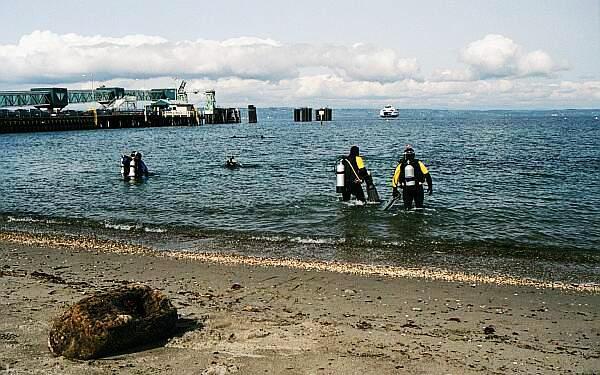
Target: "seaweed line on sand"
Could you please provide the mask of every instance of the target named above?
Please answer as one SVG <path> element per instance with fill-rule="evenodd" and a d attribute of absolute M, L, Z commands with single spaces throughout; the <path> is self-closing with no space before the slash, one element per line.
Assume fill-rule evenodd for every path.
<path fill-rule="evenodd" d="M 600 285 L 594 284 L 574 284 L 557 281 L 546 281 L 502 275 L 484 275 L 436 269 L 420 268 L 408 268 L 396 266 L 375 265 L 329 261 L 311 261 L 295 259 L 284 259 L 268 258 L 231 254 L 200 252 L 159 251 L 143 246 L 117 241 L 100 239 L 88 236 L 77 236 L 38 234 L 0 231 L 0 242 L 17 243 L 23 245 L 86 250 L 126 254 L 138 254 L 170 258 L 193 260 L 218 264 L 272 267 L 283 267 L 298 269 L 384 277 L 421 279 L 476 284 L 487 284 L 525 286 L 543 289 L 554 289 L 584 292 L 595 294 L 600 293 Z"/>

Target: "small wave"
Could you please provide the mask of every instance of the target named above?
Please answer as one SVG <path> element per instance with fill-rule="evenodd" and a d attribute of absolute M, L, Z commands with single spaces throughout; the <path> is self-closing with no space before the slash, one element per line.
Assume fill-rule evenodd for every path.
<path fill-rule="evenodd" d="M 116 223 L 110 222 L 103 222 L 103 226 L 108 229 L 113 229 L 121 231 L 143 231 L 149 233 L 164 233 L 168 230 L 163 228 L 157 227 L 146 227 L 139 223 L 135 224 Z"/>
<path fill-rule="evenodd" d="M 167 232 L 167 230 L 163 228 L 155 227 L 154 228 L 148 227 L 144 227 L 144 231 L 146 232 L 153 233 L 163 233 Z"/>
<path fill-rule="evenodd" d="M 47 219 L 49 220 L 44 220 L 45 223 L 52 224 L 68 224 L 67 222 L 63 221 L 56 220 L 52 219 Z"/>
<path fill-rule="evenodd" d="M 30 217 L 20 217 L 8 216 L 7 219 L 8 222 L 14 222 L 35 223 L 56 224 L 68 224 L 68 222 L 56 220 L 57 219 L 41 219 Z"/>
<path fill-rule="evenodd" d="M 289 242 L 303 244 L 317 244 L 330 245 L 341 244 L 345 242 L 344 238 L 340 239 L 326 238 L 319 238 L 297 237 L 273 236 L 253 236 L 249 239 L 256 241 L 273 242 L 271 243 Z"/>
<path fill-rule="evenodd" d="M 8 222 L 31 222 L 29 223 L 43 222 L 43 220 L 33 218 L 29 217 L 15 217 L 9 216 L 8 218 Z"/>
<path fill-rule="evenodd" d="M 308 238 L 296 237 L 290 239 L 290 242 L 298 243 L 303 244 L 323 244 L 327 245 L 336 244 L 340 244 L 345 242 L 345 239 L 320 238 Z"/>
<path fill-rule="evenodd" d="M 122 230 L 129 231 L 140 228 L 140 226 L 139 225 L 125 224 L 121 224 L 106 222 L 103 223 L 103 224 L 105 228 L 110 229 Z"/>
<path fill-rule="evenodd" d="M 359 206 L 364 206 L 366 203 L 359 200 L 352 200 L 348 201 L 343 201 L 342 203 L 350 207 Z"/>
<path fill-rule="evenodd" d="M 250 239 L 253 240 L 257 241 L 276 242 L 282 242 L 286 241 L 286 238 L 285 237 L 277 236 L 251 236 Z"/>

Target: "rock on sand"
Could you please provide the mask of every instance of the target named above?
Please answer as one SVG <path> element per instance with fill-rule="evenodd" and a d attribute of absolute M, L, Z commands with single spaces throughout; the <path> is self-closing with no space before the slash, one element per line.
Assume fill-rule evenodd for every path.
<path fill-rule="evenodd" d="M 162 292 L 143 285 L 134 285 L 96 294 L 85 298 L 71 306 L 63 313 L 53 320 L 48 339 L 48 345 L 51 352 L 56 356 L 64 356 L 71 359 L 90 359 L 109 355 L 141 345 L 147 345 L 172 335 L 176 327 L 177 317 L 177 310 Z"/>

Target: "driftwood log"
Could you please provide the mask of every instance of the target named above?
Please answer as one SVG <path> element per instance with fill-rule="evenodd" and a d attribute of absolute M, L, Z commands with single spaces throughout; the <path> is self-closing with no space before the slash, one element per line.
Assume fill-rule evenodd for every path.
<path fill-rule="evenodd" d="M 63 313 L 53 320 L 48 339 L 48 345 L 51 352 L 56 356 L 62 356 L 72 359 L 86 359 L 97 358 L 114 354 L 142 345 L 148 345 L 172 335 L 176 327 L 177 319 L 177 311 L 166 296 L 161 292 L 144 285 L 134 285 L 96 294 L 85 298 L 71 306 Z"/>

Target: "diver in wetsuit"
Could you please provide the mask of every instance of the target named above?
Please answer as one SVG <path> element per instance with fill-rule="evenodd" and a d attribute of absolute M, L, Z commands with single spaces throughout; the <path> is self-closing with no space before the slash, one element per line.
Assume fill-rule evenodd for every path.
<path fill-rule="evenodd" d="M 398 189 L 401 186 L 404 205 L 404 209 L 411 209 L 413 199 L 418 210 L 423 208 L 424 195 L 423 184 L 426 180 L 428 187 L 427 193 L 431 195 L 433 191 L 432 186 L 432 179 L 426 166 L 420 160 L 416 159 L 414 150 L 411 145 L 407 145 L 403 153 L 403 157 L 397 166 L 392 179 L 393 196 L 398 197 L 400 193 Z"/>
<path fill-rule="evenodd" d="M 129 179 L 130 168 L 130 164 L 132 159 L 132 156 L 130 156 L 123 154 L 121 158 L 121 174 L 124 179 Z"/>
<path fill-rule="evenodd" d="M 147 167 L 142 159 L 142 155 L 140 152 L 136 152 L 134 157 L 135 163 L 135 178 L 137 178 L 148 177 L 149 173 Z"/>
<path fill-rule="evenodd" d="M 359 146 L 352 146 L 349 155 L 343 159 L 344 167 L 344 190 L 342 193 L 342 197 L 343 201 L 349 201 L 352 195 L 354 195 L 358 201 L 366 202 L 365 196 L 361 184 L 364 181 L 370 177 L 363 160 L 359 153 Z"/>
<path fill-rule="evenodd" d="M 240 165 L 233 155 L 231 155 L 226 161 L 226 167 L 230 169 L 234 169 L 239 167 Z"/>

